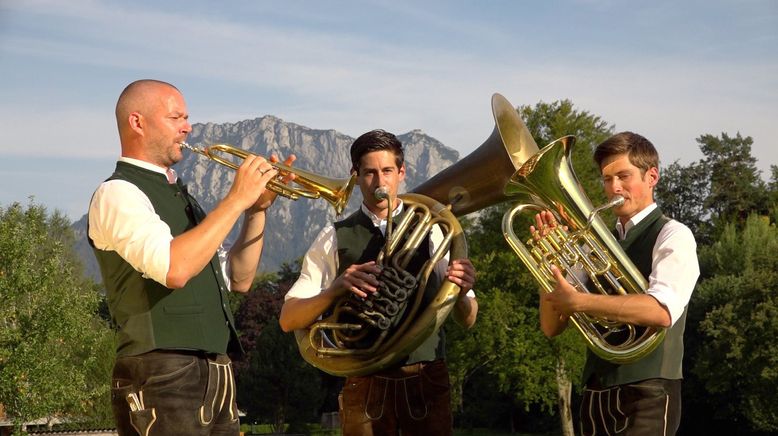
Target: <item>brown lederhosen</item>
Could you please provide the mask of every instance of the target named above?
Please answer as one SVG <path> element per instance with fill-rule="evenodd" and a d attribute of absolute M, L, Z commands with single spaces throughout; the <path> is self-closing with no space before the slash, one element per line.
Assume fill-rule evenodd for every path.
<path fill-rule="evenodd" d="M 343 436 L 372 436 L 395 435 L 424 435 L 451 435 L 453 424 L 450 402 L 450 388 L 448 370 L 444 360 L 441 359 L 429 362 L 421 362 L 367 376 L 347 378 L 339 399 L 341 427 Z"/>

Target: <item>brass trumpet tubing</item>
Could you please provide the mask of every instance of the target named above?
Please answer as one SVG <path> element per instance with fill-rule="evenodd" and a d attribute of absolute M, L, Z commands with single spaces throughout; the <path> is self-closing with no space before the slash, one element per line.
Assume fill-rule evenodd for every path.
<path fill-rule="evenodd" d="M 280 173 L 266 184 L 266 188 L 277 194 L 295 201 L 301 197 L 313 199 L 323 198 L 333 206 L 337 214 L 341 214 L 347 203 L 356 182 L 356 176 L 352 174 L 349 178 L 340 180 L 326 177 L 278 162 L 269 164 Z M 180 142 L 181 149 L 186 149 L 206 157 L 226 167 L 237 170 L 239 165 L 219 155 L 218 153 L 235 156 L 236 158 L 244 160 L 253 154 L 226 144 L 216 144 L 201 148 L 194 147 L 184 142 Z M 284 177 L 290 174 L 296 175 L 294 179 L 290 182 L 300 186 L 298 189 L 283 182 Z"/>

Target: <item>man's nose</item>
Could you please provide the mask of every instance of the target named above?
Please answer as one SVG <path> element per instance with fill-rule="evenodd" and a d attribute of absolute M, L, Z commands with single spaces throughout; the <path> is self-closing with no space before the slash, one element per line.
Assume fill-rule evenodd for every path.
<path fill-rule="evenodd" d="M 605 182 L 605 188 L 609 190 L 614 193 L 620 193 L 622 189 L 621 182 L 617 179 L 615 178 Z"/>

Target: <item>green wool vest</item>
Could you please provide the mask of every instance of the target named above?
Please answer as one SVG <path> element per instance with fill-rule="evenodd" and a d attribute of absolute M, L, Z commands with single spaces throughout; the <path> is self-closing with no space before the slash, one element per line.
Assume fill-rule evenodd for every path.
<path fill-rule="evenodd" d="M 657 348 L 645 357 L 634 363 L 619 365 L 603 360 L 587 349 L 587 359 L 584 369 L 583 379 L 585 383 L 593 377 L 593 382 L 603 387 L 608 387 L 626 384 L 652 378 L 675 379 L 682 379 L 683 339 L 687 310 L 685 309 L 682 315 L 666 333 L 664 340 Z M 652 269 L 652 251 L 659 233 L 662 228 L 670 219 L 664 216 L 658 207 L 629 231 L 624 241 L 619 241 L 621 246 L 643 276 L 648 279 Z"/>
<path fill-rule="evenodd" d="M 181 289 L 172 290 L 151 279 L 145 278 L 114 251 L 99 250 L 93 246 L 107 292 L 108 305 L 112 319 L 118 330 L 117 356 L 130 356 L 161 349 L 197 350 L 218 353 L 240 349 L 228 300 L 228 293 L 216 253 L 205 268 Z M 108 180 L 124 180 L 137 186 L 149 199 L 156 212 L 164 222 L 168 224 L 174 237 L 192 228 L 204 218 L 205 214 L 180 181 L 175 184 L 168 184 L 165 175 L 119 161 L 114 173 Z"/>
<path fill-rule="evenodd" d="M 342 274 L 349 266 L 375 260 L 385 244 L 385 238 L 379 228 L 375 226 L 369 217 L 360 209 L 345 219 L 334 224 L 336 231 L 338 263 L 338 275 Z M 429 361 L 445 357 L 445 337 L 442 327 L 436 334 L 432 335 L 405 359 L 400 364 L 409 364 L 421 361 Z M 420 311 L 435 297 L 442 281 L 434 272 L 428 279 Z M 414 255 L 406 270 L 415 276 L 430 256 L 429 249 L 419 249 Z M 429 235 L 428 235 L 419 247 L 429 247 Z"/>

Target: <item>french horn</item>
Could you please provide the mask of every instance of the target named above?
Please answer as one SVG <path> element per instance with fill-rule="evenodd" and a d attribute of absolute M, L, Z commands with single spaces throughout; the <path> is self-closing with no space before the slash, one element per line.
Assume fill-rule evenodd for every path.
<path fill-rule="evenodd" d="M 575 138 L 567 135 L 549 144 L 525 162 L 511 178 L 505 189 L 505 195 L 525 198 L 527 202 L 518 202 L 503 217 L 502 227 L 505 239 L 545 292 L 552 292 L 555 287 L 555 280 L 550 268 L 555 265 L 579 292 L 595 293 L 610 295 L 646 293 L 647 281 L 624 252 L 615 238 L 599 216 L 600 212 L 623 202 L 621 197 L 614 198 L 609 203 L 595 208 L 583 190 L 573 170 L 571 156 Z M 661 342 L 665 334 L 664 329 L 615 322 L 575 312 L 570 319 L 583 336 L 589 348 L 601 358 L 619 364 L 634 362 L 654 350 Z M 533 215 L 545 210 L 550 211 L 558 224 L 545 235 L 530 236 L 524 244 L 513 229 L 516 218 L 526 213 Z"/>
<path fill-rule="evenodd" d="M 393 275 L 385 281 L 395 283 L 379 291 L 372 300 L 356 303 L 349 294 L 335 303 L 331 313 L 308 328 L 295 331 L 299 351 L 307 362 L 327 373 L 338 376 L 355 376 L 375 373 L 396 364 L 417 348 L 444 323 L 457 299 L 460 287 L 444 279 L 431 300 L 425 303 L 421 295 L 435 265 L 448 251 L 450 260 L 468 257 L 466 239 L 456 218 L 511 198 L 503 189 L 513 175 L 527 159 L 538 151 L 538 147 L 514 107 L 502 95 L 494 94 L 491 101 L 495 127 L 488 139 L 469 155 L 408 193 L 399 196 L 405 207 L 388 239 L 388 243 L 379 256 L 380 263 L 393 266 Z M 444 232 L 444 243 L 418 271 L 406 271 L 407 259 L 420 248 L 431 230 L 437 226 Z"/>

